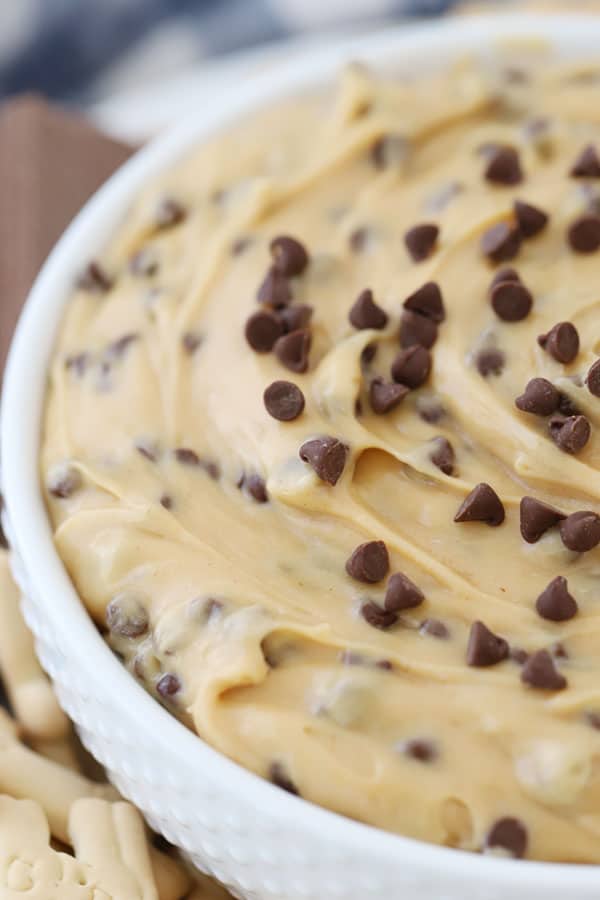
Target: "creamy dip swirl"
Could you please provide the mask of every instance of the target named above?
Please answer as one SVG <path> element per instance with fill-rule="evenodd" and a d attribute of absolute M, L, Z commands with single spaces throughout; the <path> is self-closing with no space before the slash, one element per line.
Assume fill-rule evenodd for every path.
<path fill-rule="evenodd" d="M 600 615 L 598 608 L 600 477 L 600 372 L 593 368 L 600 346 L 600 88 L 598 72 L 546 67 L 501 75 L 465 63 L 440 75 L 414 80 L 377 77 L 360 66 L 349 67 L 335 91 L 262 112 L 194 151 L 144 191 L 100 260 L 87 268 L 66 311 L 51 372 L 40 465 L 57 548 L 89 612 L 132 673 L 175 714 L 218 750 L 288 790 L 352 818 L 427 841 L 478 851 L 549 860 L 600 862 Z"/>

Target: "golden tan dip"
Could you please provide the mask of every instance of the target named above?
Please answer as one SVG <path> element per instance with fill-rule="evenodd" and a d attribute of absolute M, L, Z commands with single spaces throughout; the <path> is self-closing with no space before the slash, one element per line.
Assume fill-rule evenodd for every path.
<path fill-rule="evenodd" d="M 225 755 L 303 797 L 355 819 L 433 843 L 546 860 L 600 862 L 600 518 L 599 380 L 600 320 L 600 103 L 600 74 L 541 68 L 537 75 L 511 71 L 501 78 L 466 65 L 425 81 L 382 80 L 351 66 L 334 95 L 299 100 L 263 113 L 195 151 L 142 194 L 100 262 L 88 268 L 66 312 L 51 373 L 41 463 L 57 548 L 89 611 L 130 670 L 173 712 Z"/>

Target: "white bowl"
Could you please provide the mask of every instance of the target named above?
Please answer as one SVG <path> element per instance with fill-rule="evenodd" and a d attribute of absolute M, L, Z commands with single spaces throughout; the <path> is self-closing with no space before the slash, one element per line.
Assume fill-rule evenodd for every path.
<path fill-rule="evenodd" d="M 117 788 L 143 811 L 151 825 L 189 854 L 195 863 L 245 897 L 269 900 L 402 897 L 406 900 L 581 900 L 600 897 L 600 868 L 494 859 L 424 844 L 353 822 L 287 794 L 226 759 L 187 730 L 148 695 L 124 669 L 99 636 L 78 597 L 55 550 L 39 485 L 38 456 L 47 371 L 58 326 L 75 277 L 83 262 L 110 239 L 134 195 L 149 178 L 175 161 L 186 149 L 255 106 L 330 78 L 344 61 L 357 58 L 409 67 L 442 65 L 466 50 L 489 53 L 498 38 L 516 36 L 546 37 L 560 56 L 594 55 L 599 49 L 600 19 L 560 17 L 489 17 L 478 20 L 455 20 L 336 42 L 298 61 L 259 74 L 214 97 L 214 102 L 181 128 L 150 145 L 123 167 L 77 217 L 49 258 L 35 284 L 19 324 L 5 376 L 1 429 L 1 444 L 7 532 L 13 547 L 14 572 L 23 591 L 25 616 L 35 634 L 41 661 L 53 680 L 62 706 L 74 721 L 86 746 L 108 771 Z"/>

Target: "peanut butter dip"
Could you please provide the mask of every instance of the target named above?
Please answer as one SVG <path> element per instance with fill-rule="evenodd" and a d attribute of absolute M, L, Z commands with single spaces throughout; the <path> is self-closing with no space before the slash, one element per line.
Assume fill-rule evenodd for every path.
<path fill-rule="evenodd" d="M 465 64 L 427 78 L 378 77 L 357 64 L 345 72 L 335 92 L 297 99 L 258 114 L 191 153 L 139 196 L 112 244 L 83 271 L 59 335 L 48 395 L 40 465 L 57 548 L 89 612 L 130 671 L 172 712 L 218 750 L 290 792 L 354 819 L 422 840 L 475 851 L 546 860 L 600 863 L 600 614 L 596 609 L 600 568 L 600 170 L 600 70 L 537 65 L 535 72 Z"/>

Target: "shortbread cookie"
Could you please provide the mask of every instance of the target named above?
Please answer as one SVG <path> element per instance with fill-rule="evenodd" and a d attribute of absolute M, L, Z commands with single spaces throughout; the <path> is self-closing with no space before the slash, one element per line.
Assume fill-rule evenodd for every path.
<path fill-rule="evenodd" d="M 70 822 L 75 858 L 50 848 L 50 829 L 42 808 L 32 800 L 18 800 L 0 795 L 0 885 L 2 900 L 17 900 L 25 895 L 32 900 L 113 900 L 160 900 L 152 873 L 142 820 L 134 807 L 124 803 L 112 804 L 101 801 L 81 801 L 74 806 Z"/>
<path fill-rule="evenodd" d="M 50 682 L 37 661 L 32 637 L 23 620 L 19 607 L 19 592 L 11 576 L 7 552 L 3 550 L 0 554 L 0 630 L 0 671 L 11 704 L 22 728 L 27 737 L 42 740 L 54 740 L 65 737 L 70 732 L 70 723 L 56 700 Z"/>
<path fill-rule="evenodd" d="M 93 867 L 99 874 L 102 885 L 115 895 L 126 887 L 132 897 L 139 895 L 140 900 L 160 900 L 154 878 L 144 823 L 136 809 L 128 803 L 111 803 L 100 799 L 86 798 L 75 802 L 71 808 L 69 818 L 69 832 L 73 849 L 77 858 Z"/>

